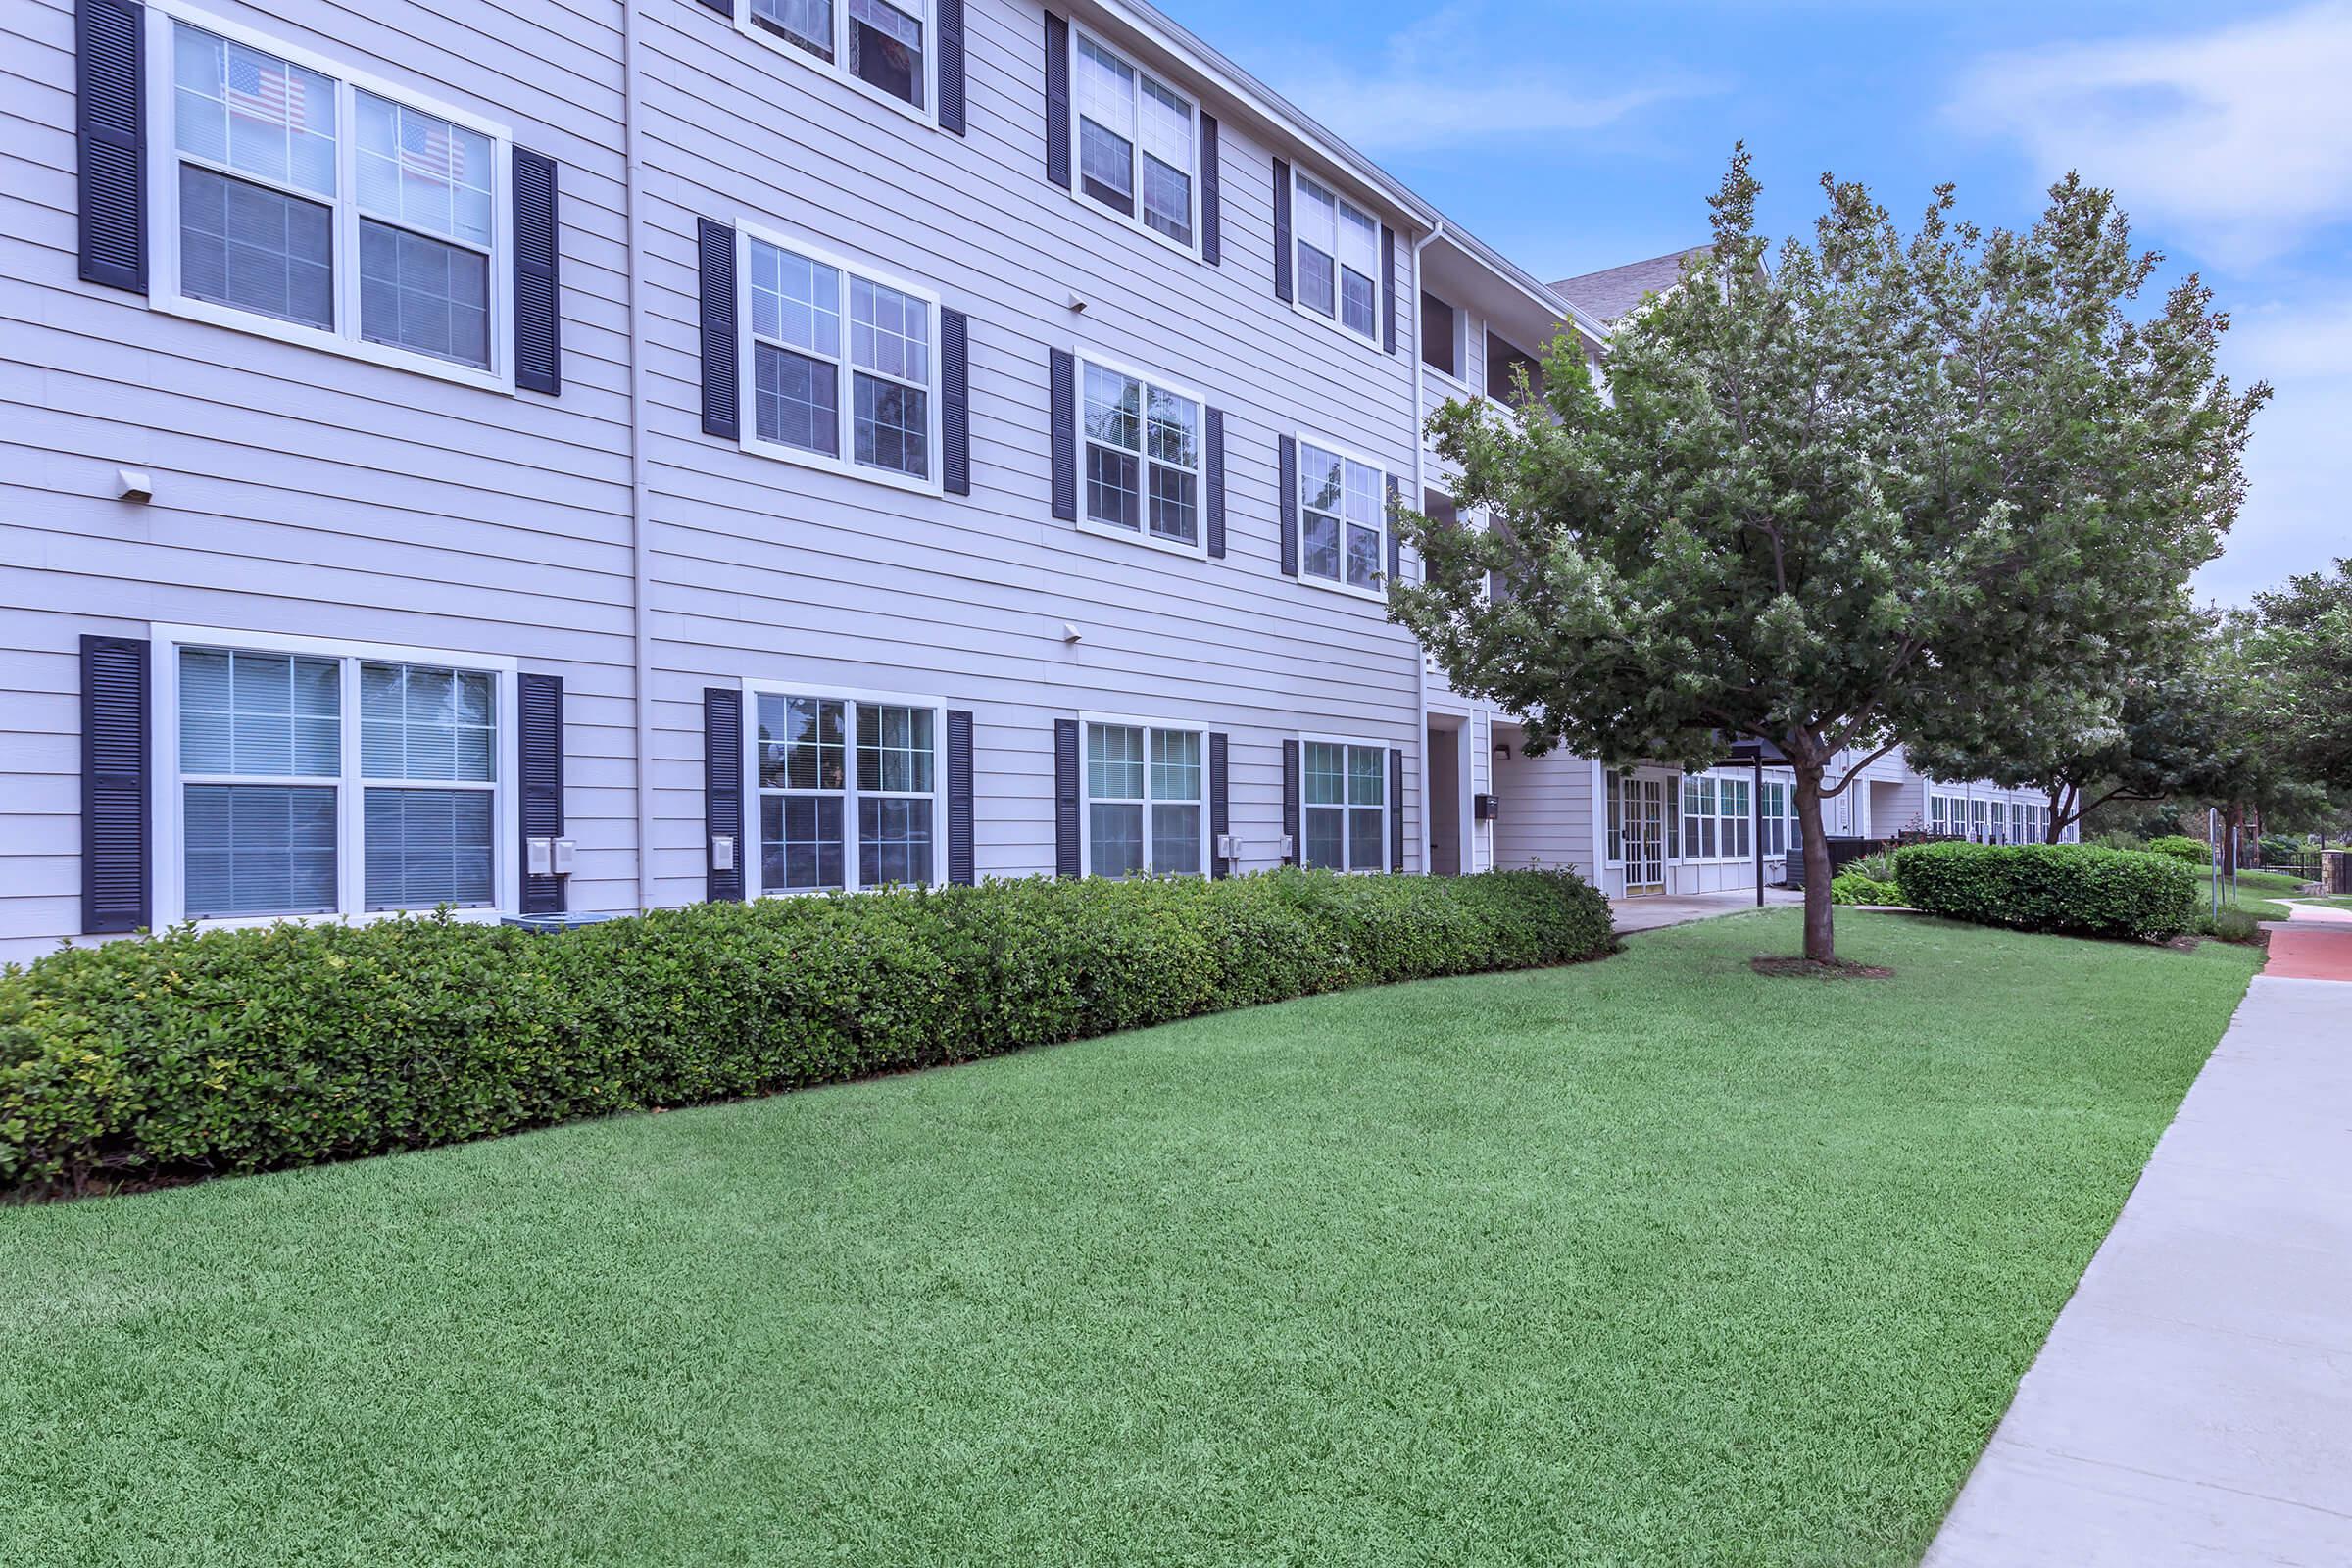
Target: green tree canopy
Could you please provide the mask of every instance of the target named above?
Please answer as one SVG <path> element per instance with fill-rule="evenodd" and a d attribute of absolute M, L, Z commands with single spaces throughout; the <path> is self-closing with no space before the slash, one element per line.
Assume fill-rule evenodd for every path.
<path fill-rule="evenodd" d="M 1809 240 L 1790 239 L 1771 255 L 1755 229 L 1756 185 L 1741 148 L 1712 199 L 1713 247 L 1614 330 L 1604 397 L 1570 341 L 1549 346 L 1544 398 L 1511 415 L 1462 401 L 1432 418 L 1437 450 L 1461 468 L 1456 504 L 1494 526 L 1445 530 L 1408 514 L 1427 579 L 1392 594 L 1393 612 L 1418 634 L 1457 686 L 1521 715 L 1532 752 L 1559 745 L 1620 766 L 1645 759 L 1700 765 L 1741 737 L 1773 742 L 1790 758 L 1807 856 L 1806 956 L 1835 958 L 1820 807 L 1840 751 L 1961 738 L 2018 709 L 2082 727 L 2112 714 L 2147 625 L 2176 613 L 2187 575 L 2215 554 L 2243 495 L 2239 454 L 2265 387 L 2235 393 L 2213 366 L 2224 319 L 2192 277 L 2143 322 L 2130 313 L 2157 259 L 2134 252 L 2111 194 L 2067 177 L 2030 231 L 1983 230 L 1957 220 L 1945 186 L 1908 237 L 1861 185 L 1823 179 L 1827 208 Z"/>

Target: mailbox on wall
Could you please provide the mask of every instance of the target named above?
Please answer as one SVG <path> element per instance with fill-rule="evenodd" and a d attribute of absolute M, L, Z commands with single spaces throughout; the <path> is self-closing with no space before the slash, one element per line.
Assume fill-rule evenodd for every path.
<path fill-rule="evenodd" d="M 1478 821 L 1494 821 L 1498 816 L 1496 796 L 1490 794 L 1480 793 L 1473 796 L 1473 818 Z"/>

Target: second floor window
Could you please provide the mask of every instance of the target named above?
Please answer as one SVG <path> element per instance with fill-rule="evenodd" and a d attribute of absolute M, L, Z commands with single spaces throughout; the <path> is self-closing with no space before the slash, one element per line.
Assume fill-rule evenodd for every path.
<path fill-rule="evenodd" d="M 1304 439 L 1298 445 L 1301 575 L 1373 596 L 1381 592 L 1387 522 L 1383 471 L 1374 466 Z"/>
<path fill-rule="evenodd" d="M 924 489 L 935 488 L 935 300 L 795 244 L 750 235 L 746 268 L 750 327 L 748 372 L 753 416 L 746 443 L 783 456 Z"/>
<path fill-rule="evenodd" d="M 1085 517 L 1090 523 L 1187 551 L 1200 549 L 1201 403 L 1189 394 L 1102 363 L 1084 360 Z"/>
<path fill-rule="evenodd" d="M 1194 244 L 1196 114 L 1192 102 L 1081 32 L 1075 37 L 1074 110 L 1077 118 L 1079 189 L 1085 196 L 1189 251 Z"/>
<path fill-rule="evenodd" d="M 1376 219 L 1309 176 L 1294 172 L 1294 220 L 1296 256 L 1297 299 L 1300 307 L 1368 341 L 1379 341 L 1381 227 Z"/>
<path fill-rule="evenodd" d="M 506 137 L 261 47 L 174 18 L 168 31 L 171 175 L 157 194 L 168 215 L 159 259 L 162 294 L 196 314 L 315 343 L 331 342 L 495 378 L 504 271 L 499 213 L 508 150 Z"/>
<path fill-rule="evenodd" d="M 1531 355 L 1490 331 L 1487 336 L 1486 380 L 1489 397 L 1515 407 L 1520 400 L 1519 379 L 1523 373 L 1526 378 L 1530 397 L 1540 399 L 1544 392 L 1543 366 Z"/>
<path fill-rule="evenodd" d="M 921 0 L 906 8 L 883 0 L 746 0 L 748 28 L 756 36 L 779 41 L 828 66 L 846 78 L 876 95 L 926 114 L 929 110 L 930 57 L 927 5 Z"/>

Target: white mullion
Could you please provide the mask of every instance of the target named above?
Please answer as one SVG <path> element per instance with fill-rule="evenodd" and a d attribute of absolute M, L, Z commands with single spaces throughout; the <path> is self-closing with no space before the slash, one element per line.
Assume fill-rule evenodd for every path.
<path fill-rule="evenodd" d="M 844 770 L 842 831 L 844 842 L 844 891 L 855 892 L 863 886 L 862 849 L 858 825 L 859 796 L 858 763 L 858 723 L 860 703 L 855 699 L 844 699 Z M 842 0 L 842 8 L 846 15 L 846 0 Z"/>
<path fill-rule="evenodd" d="M 360 278 L 356 146 L 356 89 L 349 80 L 335 79 L 336 180 L 333 221 L 334 245 L 333 250 L 335 318 L 332 329 L 340 338 L 360 339 Z"/>
<path fill-rule="evenodd" d="M 837 315 L 840 336 L 839 358 L 836 365 L 838 461 L 853 471 L 858 466 L 855 452 L 855 395 L 857 368 L 855 358 L 855 327 L 852 312 L 854 290 L 851 271 L 845 267 L 836 267 Z M 847 0 L 835 0 L 835 11 L 841 22 L 846 50 Z M 846 70 L 846 53 L 842 58 Z"/>
<path fill-rule="evenodd" d="M 363 779 L 360 659 L 346 658 L 338 661 L 341 743 L 336 820 L 338 913 L 348 916 L 365 911 L 364 860 L 366 852 Z"/>

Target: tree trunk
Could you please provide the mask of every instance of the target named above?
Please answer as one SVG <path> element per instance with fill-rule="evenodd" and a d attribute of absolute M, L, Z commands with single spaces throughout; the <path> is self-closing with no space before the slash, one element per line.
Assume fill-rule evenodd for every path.
<path fill-rule="evenodd" d="M 1822 767 L 1795 762 L 1795 799 L 1802 841 L 1804 873 L 1804 958 L 1826 963 L 1835 961 L 1831 858 L 1822 828 Z"/>
<path fill-rule="evenodd" d="M 2048 808 L 2045 823 L 2045 843 L 2052 844 L 2060 843 L 2074 800 L 2080 799 L 2067 786 L 2058 784 L 2045 791 Z"/>

